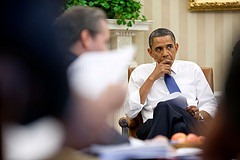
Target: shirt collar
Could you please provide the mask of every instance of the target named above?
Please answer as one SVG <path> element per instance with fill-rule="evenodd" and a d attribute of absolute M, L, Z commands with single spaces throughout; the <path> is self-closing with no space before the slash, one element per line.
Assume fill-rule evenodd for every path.
<path fill-rule="evenodd" d="M 177 66 L 175 62 L 176 61 L 174 61 L 171 67 L 171 71 L 176 74 L 177 74 L 178 71 Z"/>

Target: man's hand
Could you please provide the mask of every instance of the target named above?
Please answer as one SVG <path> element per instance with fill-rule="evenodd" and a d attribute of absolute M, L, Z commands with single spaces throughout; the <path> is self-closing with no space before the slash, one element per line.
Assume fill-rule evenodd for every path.
<path fill-rule="evenodd" d="M 171 66 L 173 62 L 172 60 L 166 59 L 164 60 L 159 63 L 157 61 L 156 66 L 154 70 L 150 75 L 147 80 L 146 80 L 142 86 L 139 91 L 140 95 L 140 103 L 143 104 L 144 104 L 145 101 L 149 92 L 152 87 L 153 83 L 159 78 L 165 74 L 169 74 L 170 76 L 171 72 Z"/>
<path fill-rule="evenodd" d="M 199 120 L 200 118 L 199 111 L 198 107 L 194 106 L 188 106 L 186 109 L 187 112 L 192 115 L 195 119 Z"/>
<path fill-rule="evenodd" d="M 161 77 L 165 74 L 169 74 L 170 76 L 171 72 L 171 65 L 173 62 L 172 60 L 166 59 L 160 62 L 161 63 L 156 63 L 156 66 L 154 70 L 150 76 L 154 81 Z"/>

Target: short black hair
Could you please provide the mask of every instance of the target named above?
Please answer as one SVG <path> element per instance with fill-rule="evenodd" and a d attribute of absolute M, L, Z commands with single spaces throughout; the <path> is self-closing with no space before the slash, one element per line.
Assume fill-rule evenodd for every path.
<path fill-rule="evenodd" d="M 167 36 L 167 35 L 171 36 L 171 37 L 175 44 L 176 42 L 176 40 L 174 35 L 173 32 L 168 29 L 164 28 L 159 28 L 155 30 L 150 34 L 149 39 L 149 47 L 152 48 L 153 42 L 153 38 L 156 37 L 160 37 Z"/>

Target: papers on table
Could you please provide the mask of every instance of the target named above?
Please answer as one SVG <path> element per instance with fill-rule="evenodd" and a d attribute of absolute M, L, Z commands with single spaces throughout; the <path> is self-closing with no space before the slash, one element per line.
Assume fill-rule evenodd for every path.
<path fill-rule="evenodd" d="M 137 159 L 184 159 L 199 160 L 201 159 L 199 155 L 202 154 L 202 149 L 198 148 L 182 148 L 174 149 L 170 144 L 168 141 L 164 141 L 162 140 L 161 142 L 152 140 L 144 141 L 130 137 L 130 143 L 118 145 L 94 145 L 90 148 L 90 152 L 97 155 L 98 156 L 100 160 L 116 160 Z"/>
<path fill-rule="evenodd" d="M 115 145 L 105 146 L 100 146 L 96 145 L 91 147 L 91 150 L 92 152 L 97 154 L 101 160 L 117 160 L 136 159 L 144 159 L 163 158 L 170 158 L 171 155 L 169 153 L 171 152 L 169 146 L 164 144 L 146 144 L 146 143 L 143 145 L 137 145 L 133 146 L 130 144 Z"/>
<path fill-rule="evenodd" d="M 91 52 L 85 53 L 79 57 L 69 66 L 68 71 L 68 75 L 71 87 L 79 94 L 85 97 L 94 99 L 98 97 L 103 91 L 107 86 L 115 84 L 127 83 L 127 70 L 131 61 L 134 57 L 135 53 L 135 47 L 128 47 L 122 49 L 109 51 L 105 51 Z"/>
<path fill-rule="evenodd" d="M 198 158 L 197 155 L 199 155 L 203 153 L 203 150 L 199 148 L 178 148 L 180 149 L 176 149 L 175 154 L 176 156 L 181 157 L 194 157 Z"/>

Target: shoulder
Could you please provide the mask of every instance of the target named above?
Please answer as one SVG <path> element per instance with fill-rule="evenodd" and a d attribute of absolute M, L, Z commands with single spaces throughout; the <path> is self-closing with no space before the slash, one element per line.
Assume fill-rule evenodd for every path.
<path fill-rule="evenodd" d="M 175 60 L 174 62 L 174 66 L 175 64 L 177 68 L 181 68 L 188 69 L 186 68 L 190 69 L 195 70 L 201 69 L 199 65 L 194 62 L 190 61 L 180 60 Z"/>
<path fill-rule="evenodd" d="M 146 79 L 151 73 L 154 69 L 156 65 L 155 63 L 145 63 L 147 64 L 142 64 L 136 67 L 131 73 L 130 79 L 136 80 L 139 79 Z"/>
<path fill-rule="evenodd" d="M 153 71 L 154 67 L 155 69 L 156 64 L 154 63 L 145 63 L 147 64 L 142 64 L 136 67 L 136 68 L 132 71 L 136 73 L 141 73 L 139 74 L 144 73 L 148 73 L 152 71 Z"/>
<path fill-rule="evenodd" d="M 191 61 L 181 60 L 175 60 L 174 63 L 175 63 L 180 66 L 180 65 L 183 66 L 198 66 L 195 62 Z"/>
<path fill-rule="evenodd" d="M 173 67 L 173 70 L 182 75 L 193 75 L 193 76 L 195 75 L 202 74 L 202 70 L 200 66 L 194 62 L 190 61 L 179 60 L 175 60 L 172 69 Z"/>

